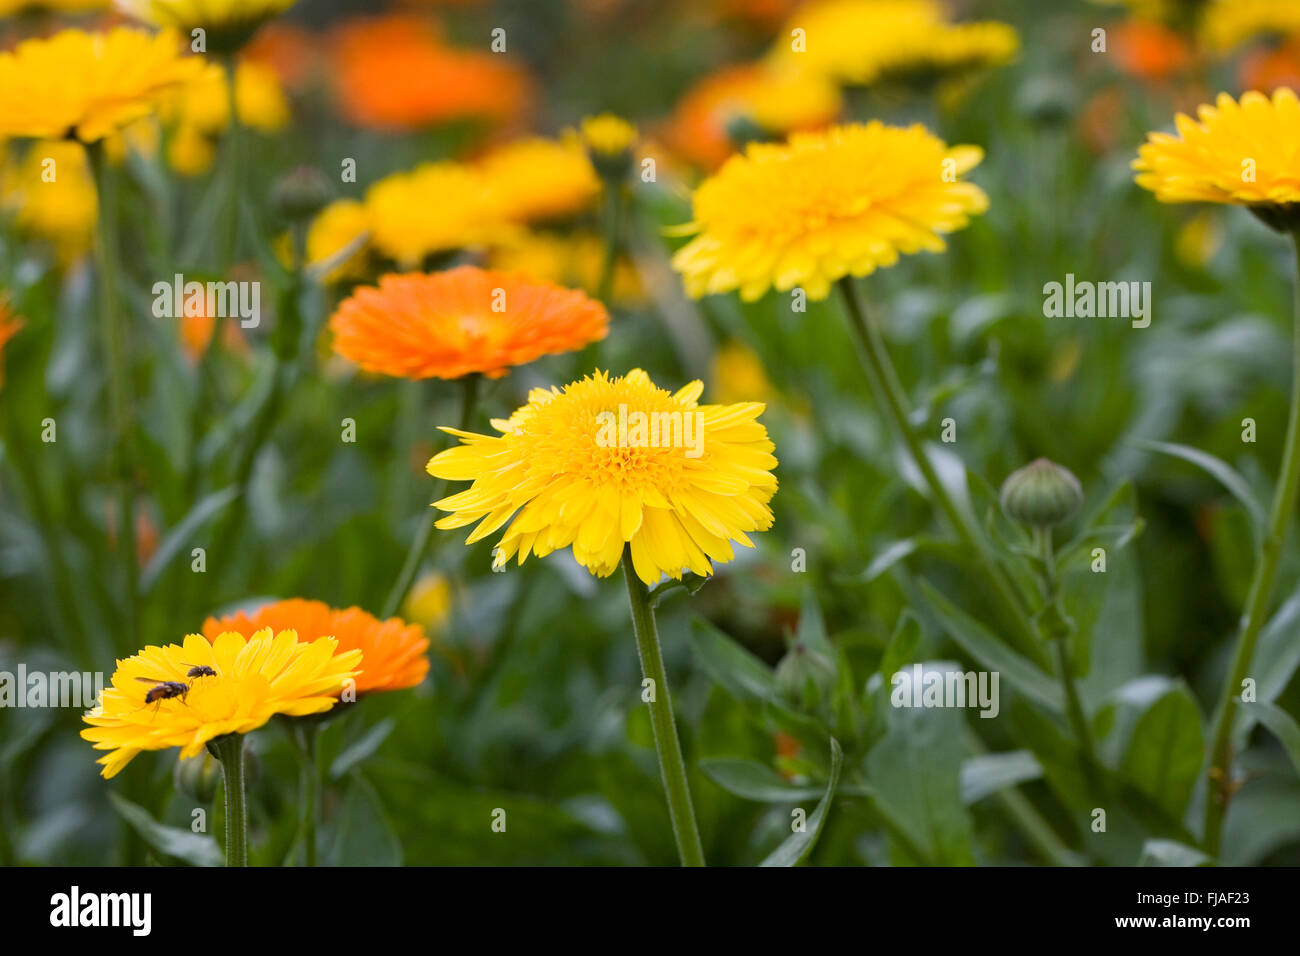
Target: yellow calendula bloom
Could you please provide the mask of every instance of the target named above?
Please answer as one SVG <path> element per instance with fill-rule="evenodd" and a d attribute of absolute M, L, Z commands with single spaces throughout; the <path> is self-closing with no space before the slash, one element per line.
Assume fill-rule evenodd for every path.
<path fill-rule="evenodd" d="M 1300 182 L 1295 161 L 1300 154 L 1300 102 L 1292 90 L 1280 87 L 1270 98 L 1259 92 L 1247 92 L 1239 102 L 1222 92 L 1213 106 L 1201 105 L 1197 112 L 1198 120 L 1181 113 L 1175 119 L 1177 134 L 1151 132 L 1133 164 L 1138 185 L 1153 192 L 1160 202 L 1213 202 L 1248 206 L 1270 225 L 1278 225 L 1279 217 L 1295 217 L 1295 204 L 1300 202 Z"/>
<path fill-rule="evenodd" d="M 948 146 L 922 126 L 892 127 L 873 120 L 870 124 L 833 127 L 823 132 L 792 135 L 787 145 L 751 144 L 744 155 L 735 156 L 695 191 L 692 221 L 681 230 L 696 236 L 676 253 L 672 261 L 691 297 L 737 290 L 746 302 L 760 298 L 770 287 L 782 292 L 799 286 L 813 299 L 825 298 L 834 282 L 847 275 L 862 276 L 895 263 L 901 253 L 944 250 L 942 235 L 967 226 L 970 217 L 987 209 L 987 195 L 977 186 L 958 178 L 980 162 L 983 152 L 975 146 Z"/>
<path fill-rule="evenodd" d="M 513 221 L 528 222 L 572 216 L 588 210 L 599 196 L 601 185 L 599 177 L 580 141 L 575 136 L 558 141 L 538 137 L 509 143 L 490 152 L 477 163 L 477 168 L 502 215 Z"/>
<path fill-rule="evenodd" d="M 309 225 L 306 238 L 306 258 L 309 269 L 335 259 L 348 247 L 357 246 L 350 256 L 334 265 L 323 278 L 328 282 L 365 278 L 368 272 L 367 246 L 362 240 L 369 230 L 369 218 L 364 203 L 349 199 L 338 199 L 319 212 Z"/>
<path fill-rule="evenodd" d="M 1019 48 L 1018 34 L 1010 25 L 996 22 L 948 23 L 943 7 L 934 0 L 813 0 L 794 11 L 771 56 L 775 59 L 855 85 L 927 75 L 942 76 L 1001 65 L 1013 59 Z"/>
<path fill-rule="evenodd" d="M 187 176 L 199 175 L 210 169 L 216 153 L 216 138 L 230 123 L 228 72 L 218 67 L 206 76 L 178 91 L 162 109 L 162 120 L 173 129 L 167 158 L 175 171 Z M 274 133 L 284 128 L 290 117 L 289 102 L 276 73 L 268 65 L 252 62 L 242 62 L 237 65 L 235 95 L 240 122 L 245 126 L 263 133 Z"/>
<path fill-rule="evenodd" d="M 428 464 L 429 474 L 448 480 L 474 482 L 469 489 L 434 503 L 450 515 L 437 521 L 437 528 L 457 528 L 480 522 L 466 541 L 471 544 L 507 526 L 494 552 L 494 567 L 571 546 L 575 560 L 599 577 L 611 575 L 628 547 L 638 577 L 648 585 L 665 575 L 679 580 L 686 568 L 700 575 L 712 574 L 712 562 L 733 560 L 732 542 L 753 546 L 746 533 L 769 529 L 774 518 L 768 504 L 776 489 L 774 447 L 758 418 L 763 404 L 699 405 L 703 384 L 697 380 L 673 394 L 657 386 L 638 368 L 619 378 L 598 372 L 562 389 L 533 389 L 527 403 L 505 420 L 492 421 L 500 436 L 486 436 L 444 427 L 463 444 L 437 454 Z"/>
<path fill-rule="evenodd" d="M 1207 46 L 1219 52 L 1226 52 L 1257 37 L 1268 36 L 1290 36 L 1300 33 L 1300 5 L 1291 0 L 1215 0 L 1206 4 L 1201 23 L 1201 32 Z"/>
<path fill-rule="evenodd" d="M 90 248 L 97 216 L 97 194 L 84 147 L 76 141 L 37 141 L 28 147 L 22 159 L 5 177 L 0 192 L 0 207 L 13 215 L 15 225 L 22 234 L 52 241 L 65 263 Z"/>
<path fill-rule="evenodd" d="M 743 398 L 766 401 L 775 393 L 761 359 L 753 350 L 739 341 L 728 341 L 717 350 L 711 363 L 710 373 L 716 394 L 721 402 L 739 401 Z"/>
<path fill-rule="evenodd" d="M 82 737 L 108 753 L 99 759 L 105 779 L 115 776 L 141 751 L 181 747 L 181 758 L 196 757 L 210 740 L 230 734 L 246 734 L 262 726 L 276 714 L 301 716 L 329 711 L 337 701 L 341 690 L 358 676 L 362 651 L 337 652 L 337 640 L 325 636 L 308 643 L 299 641 L 296 631 L 288 630 L 275 634 L 267 627 L 246 640 L 242 634 L 227 631 L 211 642 L 199 635 L 187 635 L 182 645 L 148 646 L 132 657 L 118 661 L 111 687 L 104 690 L 100 704 L 85 714 Z M 190 676 L 194 668 L 207 668 L 215 673 Z"/>
<path fill-rule="evenodd" d="M 624 153 L 636 143 L 637 137 L 636 127 L 622 118 L 612 113 L 603 113 L 598 115 L 584 118 L 580 126 L 580 134 L 583 142 L 589 151 L 600 156 L 613 157 Z"/>
<path fill-rule="evenodd" d="M 454 162 L 436 162 L 422 165 L 411 171 L 391 175 L 370 186 L 364 201 L 374 247 L 384 255 L 405 267 L 417 267 L 428 255 L 469 247 L 479 246 L 509 238 L 516 229 L 508 221 L 501 194 L 478 169 Z"/>
<path fill-rule="evenodd" d="M 208 66 L 201 58 L 187 55 L 179 37 L 169 30 L 159 34 L 119 27 L 104 34 L 67 29 L 50 38 L 23 41 L 11 52 L 0 53 L 0 136 L 58 139 L 74 136 L 86 143 L 97 141 L 151 113 L 166 95 L 201 76 Z"/>
<path fill-rule="evenodd" d="M 203 29 L 206 35 L 205 52 L 227 52 L 242 46 L 260 26 L 291 7 L 297 0 L 113 0 L 117 9 L 135 20 L 156 26 L 175 28 L 189 35 L 196 29 Z"/>
<path fill-rule="evenodd" d="M 580 288 L 593 295 L 598 291 L 605 254 L 605 240 L 596 233 L 581 231 L 564 235 L 546 232 L 525 232 L 491 250 L 489 261 L 493 269 L 508 272 L 521 272 L 532 278 L 543 279 L 561 285 Z M 636 266 L 625 257 L 616 262 L 610 298 L 616 302 L 629 303 L 644 300 L 644 290 Z"/>

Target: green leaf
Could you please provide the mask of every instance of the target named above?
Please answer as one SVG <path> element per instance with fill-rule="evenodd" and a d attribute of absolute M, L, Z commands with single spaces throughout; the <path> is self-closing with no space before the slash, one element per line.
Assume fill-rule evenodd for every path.
<path fill-rule="evenodd" d="M 759 865 L 763 867 L 789 867 L 799 863 L 811 852 L 821 833 L 838 785 L 842 761 L 842 750 L 837 740 L 832 736 L 829 740 L 831 757 L 830 775 L 824 794 L 813 812 L 806 821 L 803 832 L 792 833 L 766 858 Z"/>
<path fill-rule="evenodd" d="M 330 765 L 329 774 L 332 779 L 339 779 L 374 753 L 396 727 L 396 721 L 390 717 L 382 720 L 368 730 L 358 739 L 344 748 Z"/>
<path fill-rule="evenodd" d="M 1132 722 L 1120 767 L 1125 777 L 1139 789 L 1152 798 L 1174 818 L 1180 818 L 1185 810 L 1204 758 L 1203 726 L 1198 707 L 1187 688 L 1179 682 L 1170 682 Z M 1131 684 L 1129 688 L 1155 683 L 1148 680 Z"/>
<path fill-rule="evenodd" d="M 791 783 L 769 766 L 754 760 L 738 758 L 713 758 L 699 761 L 699 769 L 726 791 L 746 799 L 761 802 L 788 802 L 816 797 L 824 791 L 819 786 L 803 786 Z"/>
<path fill-rule="evenodd" d="M 927 582 L 919 581 L 919 587 L 923 598 L 948 635 L 973 658 L 990 671 L 997 671 L 1021 691 L 1038 702 L 1058 712 L 1063 708 L 1061 691 L 1052 679 L 1031 662 L 997 639 L 979 623 L 952 604 Z"/>
<path fill-rule="evenodd" d="M 1140 447 L 1181 459 L 1202 469 L 1214 478 L 1234 497 L 1241 503 L 1251 517 L 1257 539 L 1266 522 L 1264 508 L 1256 501 L 1250 486 L 1242 476 L 1225 461 L 1194 447 L 1181 444 L 1135 439 L 1133 443 Z"/>
<path fill-rule="evenodd" d="M 108 799 L 115 811 L 155 850 L 163 855 L 184 861 L 196 866 L 214 867 L 224 865 L 224 854 L 212 836 L 162 824 L 155 820 L 145 809 L 114 792 L 108 792 Z"/>
<path fill-rule="evenodd" d="M 916 616 L 908 609 L 904 609 L 899 616 L 897 623 L 883 654 L 878 671 L 888 684 L 892 675 L 913 661 L 921 636 L 921 625 Z"/>
<path fill-rule="evenodd" d="M 1283 604 L 1265 626 L 1260 635 L 1251 670 L 1256 676 L 1256 701 L 1262 703 L 1273 703 L 1291 681 L 1300 663 L 1300 642 L 1295 636 L 1300 619 L 1300 592 L 1296 592 Z M 1257 718 L 1258 711 L 1243 707 L 1238 709 L 1234 724 L 1234 739 L 1239 743 L 1243 741 Z"/>
<path fill-rule="evenodd" d="M 401 866 L 403 857 L 402 845 L 387 819 L 375 789 L 359 775 L 354 775 L 351 779 L 340 810 L 334 839 L 328 857 L 332 866 Z"/>
<path fill-rule="evenodd" d="M 962 763 L 960 775 L 962 802 L 968 807 L 985 797 L 1004 789 L 1042 778 L 1043 768 L 1030 750 L 1019 750 L 1004 753 L 986 754 L 969 757 Z"/>
<path fill-rule="evenodd" d="M 955 708 L 899 708 L 888 709 L 889 726 L 883 738 L 870 750 L 867 760 L 868 781 L 876 808 L 889 823 L 908 855 L 920 857 L 907 862 L 932 865 L 971 865 L 973 860 L 970 843 L 973 827 L 963 801 L 960 780 L 963 752 L 961 729 L 963 714 Z M 932 662 L 925 665 L 927 671 L 957 669 L 955 662 Z"/>
<path fill-rule="evenodd" d="M 762 661 L 703 619 L 697 618 L 692 621 L 691 645 L 701 665 L 714 680 L 740 701 L 767 701 L 775 699 L 774 673 Z"/>
<path fill-rule="evenodd" d="M 1300 725 L 1287 713 L 1275 705 L 1258 701 L 1244 704 L 1244 707 L 1254 712 L 1256 717 L 1281 743 L 1296 770 L 1300 774 Z"/>
<path fill-rule="evenodd" d="M 140 587 L 142 595 L 147 595 L 157 583 L 163 572 L 180 551 L 190 544 L 196 532 L 207 522 L 238 497 L 241 489 L 232 485 L 210 494 L 199 500 L 176 526 L 166 534 L 141 574 Z"/>
<path fill-rule="evenodd" d="M 1194 847 L 1173 840 L 1161 839 L 1153 839 L 1145 842 L 1137 866 L 1150 867 L 1194 867 L 1211 865 L 1212 861 L 1210 857 Z"/>

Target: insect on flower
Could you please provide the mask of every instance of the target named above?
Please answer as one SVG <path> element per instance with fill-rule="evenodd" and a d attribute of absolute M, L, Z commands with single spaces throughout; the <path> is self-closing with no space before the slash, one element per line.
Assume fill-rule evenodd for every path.
<path fill-rule="evenodd" d="M 214 677 L 218 676 L 218 672 L 212 667 L 205 665 L 193 665 L 186 662 L 181 663 L 188 668 L 186 676 L 193 680 L 203 677 Z"/>
<path fill-rule="evenodd" d="M 159 680 L 137 676 L 137 681 L 154 685 L 146 692 L 143 706 L 154 703 L 156 711 L 162 700 L 179 697 L 184 704 L 191 686 L 182 682 Z"/>

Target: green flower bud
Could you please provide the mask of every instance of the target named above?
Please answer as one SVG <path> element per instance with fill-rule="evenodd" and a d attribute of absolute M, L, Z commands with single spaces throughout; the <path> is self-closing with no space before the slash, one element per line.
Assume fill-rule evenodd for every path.
<path fill-rule="evenodd" d="M 1082 504 L 1083 494 L 1080 482 L 1068 469 L 1045 458 L 1040 458 L 1009 475 L 1001 487 L 1000 498 L 1002 507 L 1007 516 L 1022 524 L 1038 527 L 1048 527 L 1059 524 L 1072 516 Z"/>
<path fill-rule="evenodd" d="M 192 758 L 178 759 L 173 770 L 174 785 L 178 793 L 191 798 L 203 804 L 211 803 L 222 780 L 222 770 L 218 761 L 209 753 L 205 751 Z"/>
<path fill-rule="evenodd" d="M 271 206 L 279 217 L 290 222 L 302 222 L 311 218 L 331 200 L 331 187 L 324 174 L 314 167 L 301 166 L 279 178 L 271 189 Z"/>
<path fill-rule="evenodd" d="M 823 653 L 798 642 L 793 642 L 775 670 L 775 683 L 779 694 L 785 699 L 806 712 L 817 711 L 821 702 L 829 697 L 835 686 L 837 675 L 835 664 Z"/>

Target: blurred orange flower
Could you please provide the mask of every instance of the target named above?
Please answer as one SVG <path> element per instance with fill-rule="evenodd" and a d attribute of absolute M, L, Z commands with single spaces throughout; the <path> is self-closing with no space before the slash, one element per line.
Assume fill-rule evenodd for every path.
<path fill-rule="evenodd" d="M 395 617 L 382 622 L 357 606 L 342 611 L 316 600 L 290 599 L 264 605 L 250 615 L 241 612 L 221 619 L 210 617 L 203 624 L 203 635 L 212 643 L 223 632 L 253 633 L 270 626 L 276 633 L 286 630 L 296 631 L 300 640 L 310 642 L 322 637 L 334 637 L 338 643 L 336 655 L 359 649 L 362 654 L 355 686 L 358 694 L 405 689 L 420 684 L 428 673 L 427 653 L 429 642 L 422 627 Z"/>
<path fill-rule="evenodd" d="M 490 53 L 457 49 L 445 44 L 433 24 L 414 14 L 395 14 L 352 21 L 338 28 L 334 36 L 333 76 L 340 109 L 348 120 L 360 126 L 399 130 L 415 129 L 455 120 L 480 119 L 506 124 L 520 116 L 530 97 L 529 77 L 517 67 Z"/>
<path fill-rule="evenodd" d="M 23 319 L 12 312 L 6 297 L 0 295 L 0 386 L 4 381 L 4 371 L 3 356 L 5 344 L 22 328 L 24 323 Z"/>
<path fill-rule="evenodd" d="M 500 378 L 512 366 L 526 363 L 541 356 L 576 350 L 607 335 L 608 315 L 603 305 L 582 293 L 519 274 L 488 271 L 471 266 L 461 266 L 444 272 L 425 274 L 385 275 L 376 287 L 360 287 L 340 305 L 330 320 L 336 352 L 367 370 L 397 377 L 455 379 L 474 372 Z"/>
<path fill-rule="evenodd" d="M 1239 67 L 1240 87 L 1270 93 L 1280 87 L 1300 89 L 1300 37 L 1291 37 L 1275 47 L 1268 47 L 1250 51 L 1242 57 Z"/>
<path fill-rule="evenodd" d="M 1151 21 L 1132 19 L 1122 23 L 1113 30 L 1113 46 L 1120 68 L 1128 74 L 1150 82 L 1160 81 L 1187 69 L 1192 64 L 1192 53 L 1185 39 L 1177 32 L 1161 24 Z"/>

